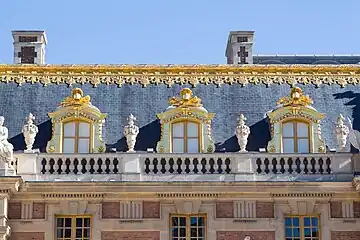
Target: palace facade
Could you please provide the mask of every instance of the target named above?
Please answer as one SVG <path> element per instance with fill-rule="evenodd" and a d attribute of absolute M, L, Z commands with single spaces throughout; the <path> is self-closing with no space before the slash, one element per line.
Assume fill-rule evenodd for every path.
<path fill-rule="evenodd" d="M 0 218 L 0 239 L 21 240 L 249 240 L 360 240 L 360 234 L 360 161 L 359 153 L 360 137 L 360 55 L 335 56 L 331 55 L 284 55 L 266 56 L 253 54 L 254 31 L 230 32 L 226 50 L 227 64 L 223 65 L 46 65 L 45 60 L 45 47 L 47 40 L 44 31 L 14 31 L 14 64 L 0 65 Z"/>

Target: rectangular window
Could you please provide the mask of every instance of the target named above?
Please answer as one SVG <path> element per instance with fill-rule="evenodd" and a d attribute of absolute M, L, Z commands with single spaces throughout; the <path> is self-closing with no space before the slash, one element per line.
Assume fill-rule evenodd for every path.
<path fill-rule="evenodd" d="M 56 217 L 56 240 L 91 240 L 90 234 L 91 230 L 91 217 L 89 216 L 64 216 L 59 217 Z"/>
<path fill-rule="evenodd" d="M 85 122 L 73 121 L 72 122 L 68 122 L 63 124 L 63 153 L 90 153 L 91 125 L 91 124 Z"/>
<path fill-rule="evenodd" d="M 206 222 L 205 215 L 182 215 L 178 216 L 171 216 L 170 232 L 171 236 L 170 239 L 173 240 L 205 240 L 206 238 Z"/>
<path fill-rule="evenodd" d="M 172 123 L 172 152 L 175 153 L 198 153 L 199 151 L 199 140 L 200 142 L 199 133 L 199 124 L 193 122 L 186 121 L 182 122 Z"/>
<path fill-rule="evenodd" d="M 309 125 L 307 123 L 292 121 L 290 122 L 286 122 L 282 124 L 282 132 L 283 152 L 286 153 L 309 153 L 310 151 L 309 129 Z"/>
<path fill-rule="evenodd" d="M 285 236 L 286 236 L 285 240 L 320 240 L 320 217 L 318 216 L 286 216 L 285 219 Z"/>

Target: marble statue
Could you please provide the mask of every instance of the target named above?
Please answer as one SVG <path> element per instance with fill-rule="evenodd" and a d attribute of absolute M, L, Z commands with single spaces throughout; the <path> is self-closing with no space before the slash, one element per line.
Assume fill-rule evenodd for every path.
<path fill-rule="evenodd" d="M 125 135 L 128 148 L 128 151 L 126 152 L 135 152 L 134 148 L 136 143 L 136 138 L 139 132 L 139 127 L 135 125 L 134 121 L 136 120 L 136 116 L 135 118 L 131 113 L 130 116 L 128 118 L 128 126 L 127 124 L 124 128 L 124 135 Z"/>
<path fill-rule="evenodd" d="M 247 152 L 246 149 L 247 144 L 248 140 L 248 137 L 250 133 L 250 129 L 249 127 L 245 125 L 246 117 L 242 114 L 241 113 L 239 117 L 237 120 L 239 121 L 237 126 L 236 127 L 235 133 L 237 137 L 239 146 L 240 146 L 240 152 Z"/>
<path fill-rule="evenodd" d="M 0 158 L 4 160 L 6 162 L 4 163 L 9 163 L 13 158 L 13 146 L 12 144 L 8 142 L 8 129 L 4 126 L 3 126 L 5 118 L 2 116 L 0 116 Z"/>
<path fill-rule="evenodd" d="M 360 132 L 354 129 L 353 128 L 352 122 L 351 119 L 348 118 L 348 122 L 350 127 L 349 134 L 349 141 L 352 145 L 354 147 L 359 150 L 360 150 Z"/>
<path fill-rule="evenodd" d="M 29 113 L 28 117 L 26 117 L 26 122 L 22 129 L 22 132 L 24 136 L 26 145 L 26 150 L 24 151 L 30 152 L 32 151 L 33 143 L 34 145 L 35 138 L 38 132 L 38 128 L 34 123 L 35 118 L 32 113 Z"/>
<path fill-rule="evenodd" d="M 344 122 L 345 118 L 340 114 L 340 115 L 337 119 L 337 123 L 334 130 L 334 134 L 336 135 L 337 141 L 337 151 L 339 152 L 344 150 L 347 142 L 347 138 L 349 133 L 349 127 L 344 124 Z"/>

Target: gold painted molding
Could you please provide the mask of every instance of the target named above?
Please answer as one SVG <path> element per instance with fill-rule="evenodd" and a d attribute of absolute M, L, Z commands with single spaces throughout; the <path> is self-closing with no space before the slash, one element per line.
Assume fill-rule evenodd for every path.
<path fill-rule="evenodd" d="M 95 87 L 101 84 L 109 85 L 114 84 L 120 87 L 125 84 L 139 84 L 145 87 L 151 84 L 164 84 L 170 87 L 175 84 L 183 85 L 188 84 L 195 86 L 199 84 L 214 84 L 218 86 L 226 84 L 239 84 L 243 85 L 252 84 L 263 84 L 267 85 L 276 84 L 288 84 L 292 86 L 299 84 L 313 84 L 316 86 L 323 84 L 331 85 L 336 84 L 343 87 L 348 84 L 360 84 L 360 64 L 356 65 L 0 65 L 0 82 L 8 83 L 14 82 L 20 85 L 27 83 L 32 84 L 39 83 L 45 86 L 51 84 L 66 84 L 70 86 L 73 84 L 91 84 Z"/>

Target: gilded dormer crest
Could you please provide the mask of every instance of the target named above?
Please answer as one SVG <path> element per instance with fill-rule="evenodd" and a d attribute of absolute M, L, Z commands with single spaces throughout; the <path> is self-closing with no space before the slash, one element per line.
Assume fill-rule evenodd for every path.
<path fill-rule="evenodd" d="M 280 98 L 278 102 L 277 103 L 278 105 L 287 106 L 308 106 L 312 104 L 313 104 L 313 102 L 311 98 L 307 95 L 304 95 L 302 91 L 303 90 L 298 87 L 293 87 L 295 88 L 292 88 L 290 95 L 285 97 Z"/>
<path fill-rule="evenodd" d="M 180 95 L 181 97 L 179 98 L 173 97 L 169 99 L 169 104 L 174 107 L 180 107 L 184 108 L 191 107 L 202 107 L 201 100 L 201 99 L 195 96 L 193 96 L 191 89 L 187 88 L 185 88 L 181 90 Z"/>
<path fill-rule="evenodd" d="M 67 97 L 60 103 L 61 107 L 70 107 L 68 106 L 80 107 L 86 105 L 91 105 L 90 99 L 90 95 L 84 96 L 83 97 L 83 93 L 82 89 L 78 88 L 74 88 L 72 91 L 72 95 Z"/>
<path fill-rule="evenodd" d="M 203 106 L 199 97 L 193 95 L 193 93 L 190 88 L 185 88 L 180 91 L 180 97 L 171 97 L 169 100 L 169 107 L 163 112 L 156 115 L 160 119 L 161 129 L 161 138 L 157 145 L 157 152 L 166 153 L 186 153 L 214 152 L 215 148 L 214 143 L 211 137 L 211 122 L 215 115 L 215 114 L 208 112 Z"/>

